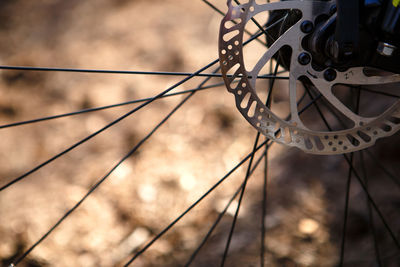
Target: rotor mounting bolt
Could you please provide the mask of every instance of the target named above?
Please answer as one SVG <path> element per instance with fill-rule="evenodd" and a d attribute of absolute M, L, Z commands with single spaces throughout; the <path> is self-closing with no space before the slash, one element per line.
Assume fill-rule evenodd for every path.
<path fill-rule="evenodd" d="M 383 42 L 379 42 L 377 49 L 377 52 L 383 56 L 389 57 L 393 55 L 394 51 L 398 48 L 397 47 L 391 44 Z"/>
<path fill-rule="evenodd" d="M 314 28 L 314 26 L 312 22 L 308 20 L 306 20 L 302 22 L 300 28 L 302 32 L 307 34 L 312 32 Z"/>
<path fill-rule="evenodd" d="M 336 71 L 333 69 L 328 69 L 324 72 L 324 76 L 325 80 L 330 82 L 336 79 L 337 75 Z"/>
<path fill-rule="evenodd" d="M 302 65 L 306 65 L 310 63 L 311 59 L 310 55 L 308 53 L 302 52 L 298 57 L 298 62 Z"/>

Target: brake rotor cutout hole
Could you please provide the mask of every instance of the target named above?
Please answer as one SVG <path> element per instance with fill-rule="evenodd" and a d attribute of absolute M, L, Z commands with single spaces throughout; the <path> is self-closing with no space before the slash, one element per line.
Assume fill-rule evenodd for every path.
<path fill-rule="evenodd" d="M 305 140 L 305 147 L 309 150 L 311 150 L 313 147 L 313 145 L 309 137 L 305 137 L 304 142 Z"/>
<path fill-rule="evenodd" d="M 395 117 L 391 116 L 388 118 L 388 121 L 392 122 L 394 124 L 400 124 L 400 118 Z"/>
<path fill-rule="evenodd" d="M 237 63 L 234 65 L 228 70 L 227 74 L 229 77 L 229 75 L 231 76 L 235 75 L 235 74 L 238 70 L 240 68 L 240 64 L 238 63 Z"/>
<path fill-rule="evenodd" d="M 383 123 L 379 125 L 379 128 L 386 132 L 390 132 L 392 129 L 393 128 L 389 125 Z"/>
<path fill-rule="evenodd" d="M 360 143 L 360 141 L 356 139 L 356 138 L 349 134 L 346 135 L 347 139 L 351 142 L 349 143 L 353 144 L 354 146 L 358 146 Z"/>
<path fill-rule="evenodd" d="M 247 114 L 248 114 L 249 117 L 254 117 L 255 113 L 256 113 L 257 101 L 253 101 L 250 105 L 250 107 Z"/>
<path fill-rule="evenodd" d="M 239 34 L 239 30 L 236 30 L 229 32 L 224 35 L 223 34 L 223 39 L 226 43 L 227 42 L 232 39 Z"/>
<path fill-rule="evenodd" d="M 324 146 L 320 138 L 321 137 L 315 136 L 314 137 L 314 141 L 318 150 L 322 151 L 324 148 Z"/>
<path fill-rule="evenodd" d="M 235 26 L 236 25 L 241 23 L 243 21 L 241 20 L 243 19 L 240 18 L 236 19 L 228 21 L 225 22 L 224 27 L 228 30 Z"/>
<path fill-rule="evenodd" d="M 240 107 L 244 109 L 245 108 L 248 106 L 248 103 L 250 99 L 251 95 L 252 94 L 248 92 L 244 97 L 241 102 Z"/>
<path fill-rule="evenodd" d="M 363 140 L 366 142 L 367 142 L 371 141 L 371 137 L 366 134 L 365 133 L 361 131 L 357 131 L 358 136 Z"/>

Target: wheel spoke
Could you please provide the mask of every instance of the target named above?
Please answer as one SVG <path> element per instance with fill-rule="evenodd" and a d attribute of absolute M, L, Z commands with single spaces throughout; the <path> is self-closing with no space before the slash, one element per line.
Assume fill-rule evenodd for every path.
<path fill-rule="evenodd" d="M 271 79 L 270 81 L 268 94 L 267 96 L 266 105 L 269 109 L 270 108 L 272 96 L 272 93 L 273 89 L 276 79 Z M 278 70 L 280 62 L 280 58 L 278 58 L 276 63 L 273 76 L 276 76 L 276 74 Z M 271 65 L 272 67 L 272 64 Z"/>
<path fill-rule="evenodd" d="M 139 99 L 105 106 L 81 110 L 73 112 L 44 117 L 40 118 L 13 123 L 8 124 L 0 125 L 0 129 L 24 125 L 34 123 L 46 121 L 60 118 L 72 116 L 91 112 L 104 110 L 107 109 L 119 107 L 127 105 L 135 104 L 144 102 L 148 101 L 152 99 L 152 97 L 148 97 L 150 98 Z M 223 82 L 217 83 L 212 85 L 204 86 L 200 88 L 186 90 L 178 92 L 163 95 L 158 99 L 174 96 L 190 93 L 218 87 L 219 87 L 225 84 Z"/>
<path fill-rule="evenodd" d="M 383 266 L 380 253 L 379 248 L 378 240 L 376 231 L 374 221 L 371 204 L 366 198 L 366 202 L 368 213 L 369 225 L 371 229 L 372 233 L 373 240 L 375 252 L 376 259 L 378 267 L 382 267 Z M 359 151 L 361 166 L 363 180 L 367 189 L 368 189 L 368 178 L 366 168 L 365 159 L 364 161 L 363 151 Z"/>
<path fill-rule="evenodd" d="M 347 128 L 346 124 L 343 121 L 337 113 L 338 113 L 338 111 L 334 109 L 333 109 L 331 105 L 326 105 L 328 104 L 324 103 L 325 104 L 324 107 L 329 110 L 330 114 L 332 114 L 334 116 L 338 123 L 340 123 L 343 128 Z M 310 96 L 311 94 L 314 98 L 315 91 L 313 95 L 313 91 L 315 90 L 310 90 L 310 88 L 305 88 L 308 89 Z M 329 124 L 325 124 L 325 125 L 329 130 L 330 125 Z M 326 100 L 322 99 L 324 100 L 323 102 L 326 102 Z M 321 96 L 321 94 L 318 95 Z M 323 118 L 322 120 L 324 120 Z"/>
<path fill-rule="evenodd" d="M 137 107 L 115 120 L 108 124 L 102 128 L 69 147 L 53 157 L 38 165 L 22 175 L 14 179 L 5 185 L 0 188 L 0 192 L 14 184 L 19 181 L 26 178 L 31 174 L 37 171 L 55 160 L 71 151 L 77 147 L 91 139 L 131 115 L 154 101 L 159 98 L 186 82 L 192 78 L 197 74 L 203 71 L 216 64 L 219 60 L 215 60 L 196 72 L 191 76 L 187 77 L 154 97 Z"/>
<path fill-rule="evenodd" d="M 346 156 L 348 155 L 343 154 L 343 157 L 350 167 L 352 171 L 354 176 L 357 178 L 358 182 L 361 186 L 367 197 L 372 206 L 377 213 L 382 222 L 389 233 L 393 241 L 396 245 L 399 250 L 400 250 L 400 243 L 393 232 L 380 210 L 371 196 L 368 189 L 367 188 L 363 182 L 357 171 L 355 169 L 352 163 L 348 157 Z M 318 106 L 318 104 L 314 102 L 314 105 Z M 319 116 L 324 116 L 321 112 Z M 330 128 L 329 123 L 326 127 Z"/>
<path fill-rule="evenodd" d="M 344 207 L 344 213 L 341 238 L 340 260 L 339 266 L 343 266 L 344 259 L 345 245 L 346 233 L 347 223 L 348 213 L 349 203 L 349 199 L 351 183 L 352 173 L 352 169 L 353 159 L 354 153 L 351 153 L 350 158 L 350 163 L 351 165 L 349 167 L 346 185 L 346 191 Z"/>
<path fill-rule="evenodd" d="M 374 162 L 386 175 L 388 177 L 400 188 L 400 183 L 399 179 L 395 175 L 388 171 L 386 167 L 384 166 L 383 165 L 369 150 L 366 150 L 367 155 L 371 158 Z"/>
<path fill-rule="evenodd" d="M 264 162 L 263 185 L 263 191 L 262 189 L 263 195 L 262 207 L 261 224 L 261 234 L 260 257 L 260 267 L 264 267 L 265 256 L 264 252 L 265 248 L 265 219 L 267 211 L 266 212 L 267 206 L 267 194 L 268 172 L 268 152 L 266 148 L 264 155 Z M 276 79 L 274 79 L 270 81 L 268 95 L 266 101 L 266 106 L 271 109 L 271 104 L 272 92 L 274 88 L 275 80 Z M 279 58 L 278 58 L 275 66 L 274 73 L 276 74 L 279 67 Z M 270 70 L 272 70 L 272 59 L 270 62 Z"/>
<path fill-rule="evenodd" d="M 320 117 L 329 131 L 332 131 L 332 129 L 327 121 L 320 108 L 319 105 L 315 104 L 314 106 L 317 110 L 317 111 L 320 115 Z M 306 86 L 304 86 L 305 90 L 310 98 L 311 99 L 313 100 L 313 97 L 308 87 Z"/>
<path fill-rule="evenodd" d="M 340 262 L 339 266 L 343 267 L 344 260 L 346 233 L 348 215 L 349 211 L 348 212 L 350 199 L 349 200 L 350 195 L 350 191 L 352 176 L 352 170 L 354 155 L 354 153 L 350 153 L 350 161 L 347 179 L 346 188 L 345 204 L 344 211 L 344 215 L 342 231 L 341 247 L 340 258 Z M 361 93 L 361 92 L 358 88 L 357 93 L 357 97 L 355 109 L 355 113 L 358 114 L 359 112 L 359 108 Z M 326 117 L 322 116 L 321 117 L 326 125 L 328 126 L 329 130 L 331 130 L 328 123 L 325 118 Z M 322 115 L 322 112 L 321 112 L 318 107 L 318 112 Z"/>
<path fill-rule="evenodd" d="M 227 258 L 231 241 L 235 228 L 238 216 L 245 191 L 252 167 L 253 162 L 260 136 L 260 132 L 257 132 L 253 147 L 253 154 L 250 159 L 243 184 L 240 194 L 237 206 L 232 223 L 228 237 L 223 256 L 222 258 L 221 267 L 225 266 L 225 262 Z"/>
<path fill-rule="evenodd" d="M 313 104 L 314 106 L 316 102 L 320 99 L 321 99 L 322 95 L 323 94 L 319 94 L 318 96 L 314 98 L 314 97 L 312 98 L 310 102 L 301 109 L 298 113 L 298 115 L 300 115 L 310 108 Z M 303 99 L 305 95 L 304 93 L 303 97 Z M 288 116 L 287 119 L 289 118 Z"/>
<path fill-rule="evenodd" d="M 179 216 L 151 240 L 127 262 L 124 266 L 128 266 L 134 261 L 142 254 L 155 242 L 160 238 L 167 232 L 178 222 L 189 212 L 195 207 L 221 184 L 233 173 L 247 161 L 255 152 L 252 152 L 249 154 L 233 168 L 225 175 L 215 184 L 204 194 Z M 264 141 L 263 143 L 259 145 L 256 149 L 256 152 L 263 147 L 267 144 L 268 141 Z"/>
<path fill-rule="evenodd" d="M 137 151 L 163 124 L 165 124 L 174 113 L 196 93 L 192 92 L 181 101 L 162 121 L 158 124 L 136 145 L 116 164 L 99 180 L 95 183 L 85 195 L 53 225 L 41 238 L 37 241 L 13 263 L 9 266 L 15 266 L 23 260 L 29 253 L 49 236 L 61 223 L 81 205 L 101 184 L 114 172 L 117 168 Z"/>
<path fill-rule="evenodd" d="M 275 41 L 275 38 L 274 38 L 270 35 L 268 33 L 258 21 L 252 17 L 251 20 L 258 28 L 261 31 L 269 38 L 271 38 L 271 40 Z M 235 3 L 239 5 L 241 5 L 241 4 L 238 0 L 234 0 Z M 284 17 L 285 17 L 287 13 L 283 16 Z"/>
<path fill-rule="evenodd" d="M 264 163 L 263 184 L 263 190 L 262 188 L 263 196 L 262 205 L 261 226 L 261 238 L 260 259 L 260 267 L 264 267 L 265 255 L 264 250 L 265 252 L 265 234 L 266 236 L 265 227 L 265 220 L 267 213 L 267 196 L 268 176 L 268 153 L 267 149 L 264 153 Z"/>
<path fill-rule="evenodd" d="M 210 7 L 215 11 L 221 15 L 224 16 L 227 14 L 224 13 L 214 5 L 210 2 L 207 0 L 200 0 Z"/>
<path fill-rule="evenodd" d="M 227 14 L 224 13 L 214 5 L 207 0 L 200 0 L 202 1 L 210 7 L 215 11 L 221 15 L 224 16 Z M 265 46 L 267 45 L 267 44 L 260 40 L 261 39 L 256 39 L 258 42 Z M 244 32 L 251 36 L 252 35 L 248 30 L 244 29 Z M 233 22 L 236 24 L 236 23 L 234 20 Z"/>
<path fill-rule="evenodd" d="M 4 190 L 19 181 L 26 178 L 31 174 L 37 171 L 55 160 L 71 151 L 77 147 L 103 132 L 112 126 L 118 123 L 144 107 L 148 105 L 166 94 L 181 85 L 188 81 L 205 70 L 216 64 L 219 61 L 216 59 L 210 63 L 197 71 L 191 75 L 187 77 L 165 90 L 139 106 L 133 109 L 127 113 L 95 132 L 69 147 L 51 158 L 40 164 L 36 166 L 27 172 L 16 178 L 15 178 L 5 185 L 0 188 L 0 192 Z M 247 40 L 243 45 L 246 45 L 263 33 L 257 33 Z"/>
<path fill-rule="evenodd" d="M 157 72 L 135 71 L 107 70 L 91 69 L 64 68 L 37 67 L 19 66 L 0 66 L 0 69 L 9 70 L 39 71 L 46 71 L 69 72 L 96 73 L 107 74 L 121 74 L 154 75 L 158 75 L 187 76 L 184 80 L 180 81 L 183 83 L 190 79 L 194 77 L 222 77 L 222 75 L 215 73 L 211 74 L 207 74 L 201 73 L 210 66 L 215 64 L 218 62 L 218 58 L 205 67 L 200 70 L 193 73 L 171 72 Z M 264 29 L 250 36 L 248 40 L 243 43 L 243 47 L 255 40 L 265 32 L 279 24 L 284 18 L 281 18 Z M 267 75 L 265 76 L 261 76 L 256 78 L 262 78 L 269 79 L 273 78 L 282 79 L 288 79 L 288 77 L 272 77 Z"/>
<path fill-rule="evenodd" d="M 371 93 L 383 95 L 395 98 L 400 98 L 400 96 L 385 92 L 372 90 L 367 88 L 362 87 L 358 88 L 364 91 L 370 92 Z"/>
<path fill-rule="evenodd" d="M 349 165 L 351 165 L 352 171 L 355 177 L 357 178 L 358 182 L 361 186 L 365 193 L 372 206 L 377 213 L 382 222 L 389 233 L 391 237 L 398 249 L 399 251 L 400 249 L 400 243 L 398 239 L 396 237 L 391 228 L 386 220 L 378 207 L 369 192 L 369 191 L 362 180 L 361 177 L 350 162 L 349 158 L 345 155 L 343 155 L 346 161 Z"/>
<path fill-rule="evenodd" d="M 214 77 L 219 78 L 223 75 L 219 73 L 200 73 L 178 72 L 157 72 L 135 71 L 130 71 L 108 70 L 82 69 L 68 68 L 62 68 L 40 67 L 18 66 L 0 66 L 0 69 L 6 70 L 33 71 L 58 72 L 73 72 L 80 73 L 113 74 L 119 74 L 142 75 L 152 75 L 175 76 L 186 76 L 191 77 L 189 76 L 200 77 Z M 265 75 L 263 76 L 259 76 L 256 78 L 263 79 L 269 79 L 273 78 L 282 79 L 288 79 L 288 77 L 281 76 L 275 77 L 270 76 L 272 75 Z M 232 75 L 228 75 L 228 77 L 232 77 Z"/>
<path fill-rule="evenodd" d="M 116 70 L 94 69 L 65 68 L 49 67 L 43 67 L 21 66 L 9 66 L 1 65 L 0 69 L 5 70 L 29 71 L 33 71 L 56 72 L 71 72 L 84 73 L 107 74 L 120 74 L 139 75 L 143 75 L 166 76 L 190 76 L 194 73 L 182 72 L 172 72 L 150 71 L 138 71 Z M 201 77 L 221 77 L 217 74 L 198 73 L 194 76 Z"/>
<path fill-rule="evenodd" d="M 152 239 L 140 250 L 123 266 L 128 266 L 132 263 L 142 254 L 155 242 L 163 236 L 167 232 L 177 223 L 188 213 L 194 208 L 205 198 L 219 186 L 223 182 L 233 173 L 247 161 L 254 154 L 253 152 L 249 154 L 214 185 L 203 195 L 179 216 Z M 257 151 L 264 146 L 266 146 L 271 140 L 265 140 L 262 144 L 257 147 Z M 304 112 L 308 108 L 318 99 L 314 100 L 305 107 L 299 112 Z M 300 104 L 304 99 L 305 94 L 304 93 L 299 102 Z"/>
<path fill-rule="evenodd" d="M 237 197 L 244 186 L 244 181 L 242 184 L 236 191 L 228 202 L 224 208 L 220 213 L 215 222 L 214 222 L 204 238 L 191 256 L 189 260 L 184 266 L 190 266 L 190 265 L 198 254 L 201 249 L 205 244 L 208 240 L 215 229 L 218 225 L 221 220 L 236 197 Z M 251 172 L 250 173 L 250 177 L 256 169 L 262 160 L 265 156 L 270 145 L 266 144 L 266 149 L 264 152 L 258 159 L 252 168 Z"/>

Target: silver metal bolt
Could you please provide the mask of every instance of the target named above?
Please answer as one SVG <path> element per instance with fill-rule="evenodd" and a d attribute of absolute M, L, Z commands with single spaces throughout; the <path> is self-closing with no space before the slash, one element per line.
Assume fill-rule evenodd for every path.
<path fill-rule="evenodd" d="M 388 43 L 382 42 L 380 42 L 378 43 L 377 52 L 380 54 L 387 57 L 392 56 L 393 52 L 397 49 L 397 47 Z"/>

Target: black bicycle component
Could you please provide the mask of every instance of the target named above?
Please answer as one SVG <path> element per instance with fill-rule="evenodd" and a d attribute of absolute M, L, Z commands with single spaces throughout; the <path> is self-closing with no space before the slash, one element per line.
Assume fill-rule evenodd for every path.
<path fill-rule="evenodd" d="M 335 80 L 337 76 L 337 74 L 335 70 L 330 68 L 328 69 L 324 72 L 324 76 L 325 80 L 330 81 L 328 82 Z"/>
<path fill-rule="evenodd" d="M 369 67 L 400 74 L 399 60 L 400 62 L 400 53 L 396 47 L 400 47 L 400 1 L 378 0 L 365 0 L 361 1 L 355 0 L 337 0 L 331 7 L 329 13 L 321 15 L 314 21 L 304 21 L 300 26 L 301 31 L 308 34 L 302 41 L 302 45 L 311 57 L 311 62 L 314 69 L 320 71 L 330 67 L 341 72 L 353 67 Z M 266 38 L 268 44 L 278 37 L 295 23 L 301 16 L 297 11 L 291 10 L 281 24 L 270 32 L 271 36 Z M 283 67 L 290 69 L 290 52 L 284 49 L 279 54 Z M 282 17 L 283 11 L 272 11 L 267 25 L 276 22 L 277 18 Z M 300 55 L 298 59 L 299 63 L 303 65 L 309 64 L 306 56 Z"/>
<path fill-rule="evenodd" d="M 397 48 L 397 46 L 400 42 L 400 9 L 399 5 L 400 1 L 395 0 L 393 1 L 388 1 L 387 5 L 381 28 L 383 32 L 384 36 L 384 41 L 378 43 L 377 52 L 382 55 L 387 57 L 391 57 L 394 53 Z"/>
<path fill-rule="evenodd" d="M 331 42 L 330 52 L 334 59 L 339 62 L 347 59 L 353 56 L 358 47 L 359 41 L 359 18 L 360 4 L 358 0 L 336 0 L 336 4 L 337 12 L 335 32 L 333 42 Z"/>
<path fill-rule="evenodd" d="M 310 63 L 311 59 L 310 55 L 307 53 L 301 53 L 298 58 L 299 63 L 303 65 L 306 65 Z"/>
<path fill-rule="evenodd" d="M 302 22 L 301 26 L 301 30 L 305 33 L 311 33 L 313 31 L 314 27 L 313 23 L 311 21 L 305 20 L 307 21 Z"/>
<path fill-rule="evenodd" d="M 385 33 L 391 37 L 395 37 L 399 38 L 400 30 L 400 1 L 396 0 L 392 1 L 389 1 L 387 5 L 386 10 L 382 24 L 382 29 Z"/>

